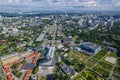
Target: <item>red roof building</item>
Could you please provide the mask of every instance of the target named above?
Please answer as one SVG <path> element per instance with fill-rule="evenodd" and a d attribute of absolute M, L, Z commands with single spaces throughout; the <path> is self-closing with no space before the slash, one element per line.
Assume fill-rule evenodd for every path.
<path fill-rule="evenodd" d="M 29 68 L 24 77 L 23 80 L 28 80 L 29 77 L 32 71 L 30 68 Z"/>
<path fill-rule="evenodd" d="M 28 62 L 25 62 L 20 69 L 20 70 L 24 70 L 23 69 L 27 63 Z"/>
<path fill-rule="evenodd" d="M 13 80 L 13 78 L 11 74 L 10 73 L 9 67 L 4 67 L 5 73 L 6 71 L 7 79 L 9 80 Z"/>

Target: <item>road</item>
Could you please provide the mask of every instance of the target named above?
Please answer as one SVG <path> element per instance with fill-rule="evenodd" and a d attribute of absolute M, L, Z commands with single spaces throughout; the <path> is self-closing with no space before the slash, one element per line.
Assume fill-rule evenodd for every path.
<path fill-rule="evenodd" d="M 57 29 L 57 25 L 55 25 L 55 30 L 53 36 L 52 42 L 52 46 L 54 46 L 54 44 L 56 36 Z"/>
<path fill-rule="evenodd" d="M 48 39 L 46 39 L 46 35 L 43 40 L 43 41 L 42 45 L 45 46 L 47 42 Z M 46 29 L 46 32 L 47 34 L 50 28 L 49 27 Z"/>

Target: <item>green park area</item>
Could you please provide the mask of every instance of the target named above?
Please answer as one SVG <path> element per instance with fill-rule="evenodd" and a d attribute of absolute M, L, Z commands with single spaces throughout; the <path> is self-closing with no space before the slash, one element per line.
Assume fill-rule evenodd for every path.
<path fill-rule="evenodd" d="M 89 56 L 83 53 L 71 51 L 72 52 L 68 53 L 68 57 L 70 61 L 71 58 L 79 59 L 78 60 L 83 62 L 84 61 L 89 58 Z"/>
<path fill-rule="evenodd" d="M 115 66 L 114 71 L 115 74 L 120 76 L 120 59 L 117 60 L 117 65 Z"/>
<path fill-rule="evenodd" d="M 80 75 L 76 77 L 75 80 L 103 80 L 105 79 L 100 76 L 100 75 L 89 69 L 85 69 L 81 74 L 78 74 Z"/>
<path fill-rule="evenodd" d="M 77 75 L 78 76 L 74 79 L 79 80 L 104 80 L 108 78 L 111 71 L 114 65 L 114 64 L 111 63 L 106 61 L 105 60 L 106 57 L 112 57 L 117 58 L 117 55 L 115 53 L 111 52 L 109 52 L 103 49 L 103 51 L 102 49 L 99 53 L 92 56 L 85 62 L 85 66 L 86 68 Z M 116 69 L 114 70 L 119 76 L 120 72 L 119 74 L 120 70 L 120 65 L 119 64 L 120 60 L 117 65 L 119 66 L 114 68 Z"/>
<path fill-rule="evenodd" d="M 91 67 L 95 64 L 107 54 L 107 51 L 105 50 L 101 50 L 100 52 L 96 54 L 85 63 L 87 67 Z"/>
<path fill-rule="evenodd" d="M 5 55 L 10 54 L 10 53 L 7 46 L 0 44 L 0 56 L 4 56 Z"/>
<path fill-rule="evenodd" d="M 46 80 L 46 77 L 41 77 L 41 80 Z"/>
<path fill-rule="evenodd" d="M 0 80 L 2 80 L 2 77 L 0 75 Z"/>
<path fill-rule="evenodd" d="M 19 68 L 21 64 L 20 63 L 16 63 L 11 66 L 11 67 L 13 71 L 13 73 L 16 77 L 21 78 L 22 74 L 22 72 L 19 72 L 18 69 Z"/>

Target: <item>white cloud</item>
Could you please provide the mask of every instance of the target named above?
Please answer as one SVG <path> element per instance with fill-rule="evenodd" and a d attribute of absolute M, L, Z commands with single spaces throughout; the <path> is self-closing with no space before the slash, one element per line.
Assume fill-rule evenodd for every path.
<path fill-rule="evenodd" d="M 117 10 L 118 6 L 120 9 L 120 0 L 0 0 L 0 5 L 4 5 L 8 6 L 9 5 L 22 5 L 34 7 L 34 8 L 39 7 L 50 7 L 48 6 L 53 7 L 58 8 L 56 7 L 61 8 L 67 8 L 67 7 L 71 8 L 73 6 L 78 6 L 80 9 L 80 7 L 84 7 L 98 9 L 111 9 L 116 8 Z"/>

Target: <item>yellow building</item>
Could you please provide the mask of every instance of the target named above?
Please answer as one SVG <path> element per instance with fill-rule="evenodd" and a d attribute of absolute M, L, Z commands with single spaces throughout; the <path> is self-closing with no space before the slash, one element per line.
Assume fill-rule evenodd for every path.
<path fill-rule="evenodd" d="M 5 56 L 1 58 L 1 60 L 3 64 L 4 65 L 15 62 L 15 61 L 20 60 L 20 58 L 18 54 L 10 54 L 12 55 Z"/>

